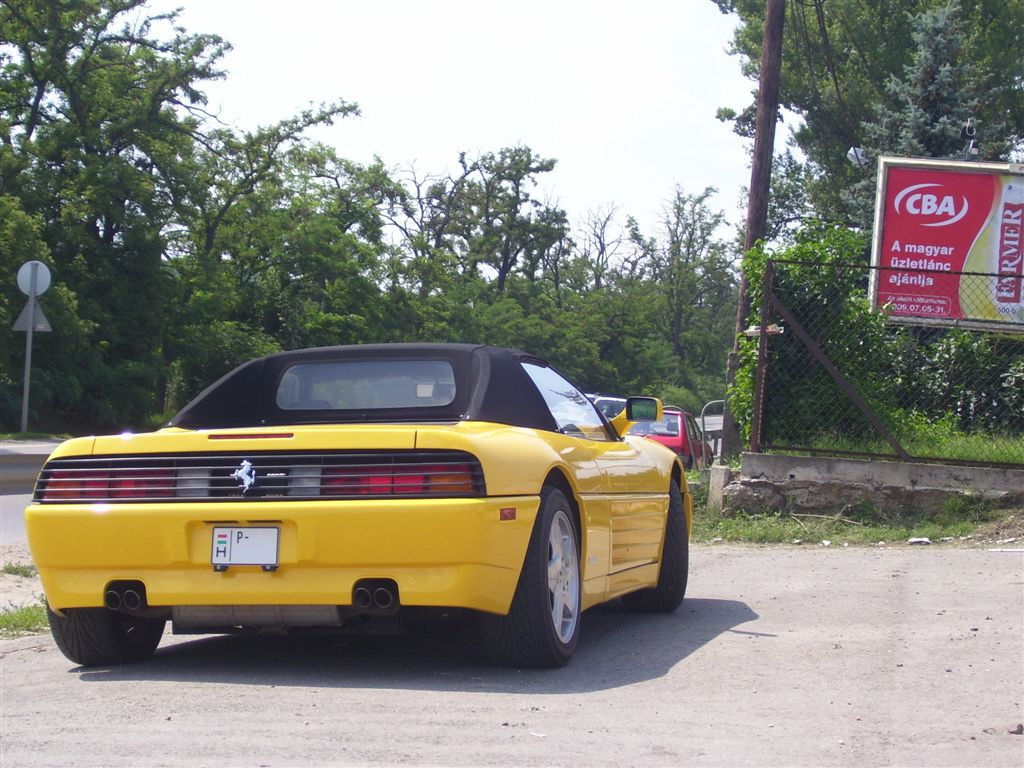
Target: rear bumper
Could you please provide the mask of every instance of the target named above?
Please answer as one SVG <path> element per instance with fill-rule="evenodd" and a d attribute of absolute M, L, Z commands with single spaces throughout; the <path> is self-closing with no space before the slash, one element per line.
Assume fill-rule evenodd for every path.
<path fill-rule="evenodd" d="M 351 605 L 354 582 L 368 578 L 394 579 L 403 605 L 466 608 L 506 614 L 515 589 L 539 503 L 537 496 L 476 499 L 424 499 L 202 504 L 198 503 L 74 505 L 31 505 L 26 511 L 26 527 L 30 547 L 47 599 L 53 608 L 101 607 L 107 583 L 121 579 L 143 582 L 150 607 L 189 605 Z M 257 566 L 231 566 L 226 572 L 215 572 L 210 562 L 214 526 L 275 526 L 280 529 L 278 569 L 267 573 Z M 515 509 L 514 519 L 502 519 L 501 510 Z"/>

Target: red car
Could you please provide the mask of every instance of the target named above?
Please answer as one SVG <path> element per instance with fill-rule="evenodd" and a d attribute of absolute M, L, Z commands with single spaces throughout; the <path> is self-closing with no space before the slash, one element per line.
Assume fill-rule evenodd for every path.
<path fill-rule="evenodd" d="M 629 430 L 629 434 L 643 435 L 670 448 L 680 455 L 687 469 L 704 469 L 712 464 L 714 456 L 710 443 L 704 439 L 702 433 L 693 416 L 677 407 L 665 406 L 662 421 L 636 423 Z"/>

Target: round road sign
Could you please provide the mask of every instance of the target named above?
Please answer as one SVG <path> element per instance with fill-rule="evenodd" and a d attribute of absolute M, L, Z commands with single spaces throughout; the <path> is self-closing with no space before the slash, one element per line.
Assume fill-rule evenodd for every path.
<path fill-rule="evenodd" d="M 20 290 L 27 295 L 40 295 L 48 289 L 51 279 L 51 273 L 47 266 L 39 261 L 34 260 L 24 263 L 19 269 L 17 275 L 17 283 Z"/>

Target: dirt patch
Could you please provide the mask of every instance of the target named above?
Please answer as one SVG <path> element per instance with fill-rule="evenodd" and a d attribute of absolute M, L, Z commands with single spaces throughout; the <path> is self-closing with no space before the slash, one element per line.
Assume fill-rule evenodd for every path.
<path fill-rule="evenodd" d="M 1008 539 L 1019 545 L 1024 543 L 1024 508 L 1010 510 L 1005 518 L 980 525 L 976 535 L 987 543 L 996 542 L 1010 543 Z"/>
<path fill-rule="evenodd" d="M 38 576 L 23 576 L 6 573 L 0 573 L 0 611 L 7 611 L 17 609 L 38 602 L 43 592 Z M 17 565 L 32 566 L 33 562 L 27 544 L 23 543 L 5 543 L 0 546 L 0 565 L 12 564 Z"/>

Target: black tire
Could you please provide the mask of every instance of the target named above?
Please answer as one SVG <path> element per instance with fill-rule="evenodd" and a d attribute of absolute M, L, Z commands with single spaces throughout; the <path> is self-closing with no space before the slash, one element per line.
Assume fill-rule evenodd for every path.
<path fill-rule="evenodd" d="M 562 491 L 551 487 L 542 489 L 540 506 L 509 613 L 505 616 L 481 613 L 480 630 L 485 650 L 493 662 L 506 666 L 529 667 L 556 667 L 566 664 L 573 654 L 578 641 L 581 609 L 581 583 L 579 533 L 575 524 L 573 510 Z"/>
<path fill-rule="evenodd" d="M 52 635 L 59 649 L 71 661 L 84 666 L 108 666 L 143 660 L 153 654 L 163 635 L 165 620 L 161 619 L 132 617 L 103 608 L 70 608 L 62 611 L 63 616 L 57 614 L 47 606 L 47 614 Z"/>
<path fill-rule="evenodd" d="M 655 587 L 640 590 L 623 596 L 623 601 L 627 608 L 636 612 L 649 612 L 668 613 L 677 609 L 682 602 L 686 591 L 688 575 L 688 536 L 681 492 L 677 483 L 671 482 L 668 515 L 658 582 Z"/>

